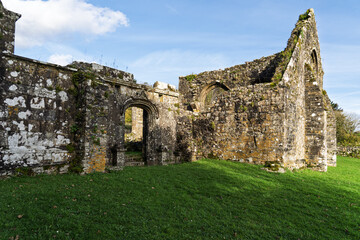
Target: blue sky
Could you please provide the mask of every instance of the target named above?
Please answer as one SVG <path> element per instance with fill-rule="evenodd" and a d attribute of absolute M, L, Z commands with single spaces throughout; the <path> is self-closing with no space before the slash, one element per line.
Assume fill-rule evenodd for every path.
<path fill-rule="evenodd" d="M 214 70 L 239 64 L 282 51 L 300 14 L 310 8 L 314 8 L 317 22 L 321 48 L 321 55 L 325 73 L 324 80 L 324 87 L 333 101 L 338 103 L 346 111 L 360 114 L 360 27 L 360 2 L 353 0 L 334 1 L 316 0 L 309 1 L 257 0 L 250 1 L 234 0 L 217 1 L 213 0 L 167 0 L 155 0 L 151 1 L 141 0 L 51 0 L 47 1 L 35 0 L 2 0 L 4 6 L 24 15 L 17 23 L 16 54 L 40 60 L 63 64 L 76 60 L 95 62 L 133 73 L 138 81 L 152 83 L 160 81 L 178 85 L 178 77 L 208 70 Z"/>

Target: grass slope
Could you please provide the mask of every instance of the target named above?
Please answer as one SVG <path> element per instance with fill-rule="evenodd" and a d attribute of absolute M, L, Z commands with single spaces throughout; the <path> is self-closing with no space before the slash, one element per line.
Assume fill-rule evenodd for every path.
<path fill-rule="evenodd" d="M 193 163 L 169 166 L 141 167 L 130 167 L 125 170 L 108 174 L 44 176 L 13 178 L 0 181 L 0 239 L 51 239 L 55 238 L 60 239 L 360 239 L 360 159 L 338 157 L 338 167 L 334 168 L 330 167 L 327 173 L 323 173 L 306 170 L 293 173 L 277 174 L 265 172 L 259 166 L 216 160 L 204 160 Z"/>

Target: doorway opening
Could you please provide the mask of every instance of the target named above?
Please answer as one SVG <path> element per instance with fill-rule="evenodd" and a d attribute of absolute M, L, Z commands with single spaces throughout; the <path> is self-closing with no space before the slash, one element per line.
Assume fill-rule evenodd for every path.
<path fill-rule="evenodd" d="M 146 162 L 146 148 L 147 144 L 146 143 L 148 132 L 148 116 L 147 111 L 143 109 L 138 107 L 133 106 L 126 109 L 125 114 L 125 138 L 124 145 L 126 150 L 125 153 L 125 166 L 143 166 Z"/>

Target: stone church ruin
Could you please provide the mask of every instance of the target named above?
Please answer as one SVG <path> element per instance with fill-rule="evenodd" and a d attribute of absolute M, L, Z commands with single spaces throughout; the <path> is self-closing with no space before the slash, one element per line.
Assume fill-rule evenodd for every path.
<path fill-rule="evenodd" d="M 180 77 L 179 90 L 168 84 L 157 82 L 152 86 L 137 84 L 133 74 L 93 63 L 76 62 L 64 67 L 14 55 L 15 24 L 21 15 L 5 9 L 0 0 L 0 44 L 1 50 L 0 79 L 0 176 L 24 171 L 37 173 L 68 172 L 90 173 L 96 171 L 103 172 L 107 168 L 140 165 L 163 165 L 197 160 L 201 158 L 215 158 L 264 165 L 271 170 L 310 168 L 320 171 L 326 171 L 328 166 L 336 166 L 336 130 L 334 114 L 329 99 L 323 87 L 323 71 L 314 12 L 310 9 L 300 17 L 284 51 L 276 54 L 222 70 L 211 71 Z"/>

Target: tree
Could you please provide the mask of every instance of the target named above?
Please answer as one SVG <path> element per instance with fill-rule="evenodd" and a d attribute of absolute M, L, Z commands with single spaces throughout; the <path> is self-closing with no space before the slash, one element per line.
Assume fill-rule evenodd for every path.
<path fill-rule="evenodd" d="M 343 109 L 339 107 L 340 106 L 336 103 L 332 101 L 330 101 L 332 107 L 334 111 L 343 111 Z"/>
<path fill-rule="evenodd" d="M 336 130 L 337 142 L 341 145 L 360 145 L 360 135 L 355 131 L 358 131 L 360 127 L 360 117 L 358 114 L 352 113 L 344 113 L 337 103 L 331 102 L 331 104 L 335 112 L 336 122 Z"/>

